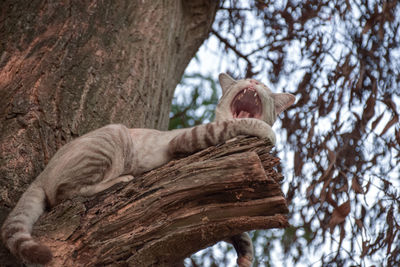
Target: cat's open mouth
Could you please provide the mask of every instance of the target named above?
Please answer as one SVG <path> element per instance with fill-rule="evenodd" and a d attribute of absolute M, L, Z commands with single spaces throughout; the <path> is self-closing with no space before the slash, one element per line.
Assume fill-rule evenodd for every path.
<path fill-rule="evenodd" d="M 234 118 L 261 118 L 262 111 L 262 107 L 260 98 L 258 95 L 257 91 L 251 88 L 245 88 L 238 93 L 234 98 L 231 104 L 231 111 Z"/>

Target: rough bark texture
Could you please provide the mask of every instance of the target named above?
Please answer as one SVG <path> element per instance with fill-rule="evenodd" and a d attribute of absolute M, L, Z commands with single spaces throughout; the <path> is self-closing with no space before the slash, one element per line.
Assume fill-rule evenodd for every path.
<path fill-rule="evenodd" d="M 42 0 L 22 1 L 6 0 L 0 2 L 0 224 L 31 181 L 39 174 L 56 150 L 72 138 L 109 123 L 123 123 L 130 127 L 144 127 L 166 129 L 173 92 L 186 66 L 208 34 L 218 5 L 218 1 L 208 0 L 180 1 L 176 0 L 162 1 L 46 1 Z M 10 264 L 13 260 L 8 258 L 8 252 L 0 245 L 0 265 Z"/>
<path fill-rule="evenodd" d="M 278 184 L 282 177 L 272 168 L 279 163 L 279 159 L 268 153 L 270 147 L 268 142 L 254 138 L 239 139 L 217 147 L 212 147 L 189 157 L 176 161 L 136 178 L 132 182 L 116 186 L 89 199 L 75 199 L 58 206 L 40 219 L 34 231 L 38 239 L 51 248 L 55 257 L 50 266 L 170 266 L 197 251 L 229 236 L 253 229 L 282 228 L 288 225 L 285 215 L 288 211 L 285 199 Z"/>

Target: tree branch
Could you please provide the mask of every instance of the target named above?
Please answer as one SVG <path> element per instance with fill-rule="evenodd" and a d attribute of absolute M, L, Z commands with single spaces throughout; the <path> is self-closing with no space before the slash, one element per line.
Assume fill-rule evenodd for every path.
<path fill-rule="evenodd" d="M 211 32 L 213 34 L 228 48 L 234 52 L 238 57 L 244 59 L 247 63 L 246 75 L 244 76 L 247 78 L 253 77 L 253 76 L 258 73 L 253 72 L 253 65 L 249 58 L 249 56 L 244 54 L 240 51 L 238 50 L 236 46 L 232 45 L 227 38 L 225 38 L 216 31 L 217 30 L 212 29 Z"/>
<path fill-rule="evenodd" d="M 219 146 L 212 147 L 185 158 L 171 162 L 160 168 L 135 178 L 132 182 L 117 185 L 106 191 L 88 199 L 79 198 L 67 201 L 56 207 L 49 213 L 43 216 L 35 227 L 34 233 L 40 241 L 50 247 L 55 255 L 51 266 L 97 266 L 127 264 L 133 266 L 146 266 L 150 263 L 158 266 L 169 265 L 179 261 L 193 253 L 225 238 L 242 232 L 257 229 L 282 228 L 288 225 L 287 219 L 283 214 L 288 212 L 285 199 L 278 184 L 282 176 L 273 169 L 280 161 L 269 153 L 271 147 L 269 141 L 252 138 L 240 138 Z"/>

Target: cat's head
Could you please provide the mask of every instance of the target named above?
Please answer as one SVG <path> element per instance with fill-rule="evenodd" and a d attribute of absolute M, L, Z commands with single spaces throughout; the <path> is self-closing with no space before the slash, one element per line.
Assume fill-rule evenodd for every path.
<path fill-rule="evenodd" d="M 256 118 L 264 121 L 272 126 L 279 114 L 293 104 L 296 98 L 291 94 L 287 93 L 273 93 L 265 84 L 253 79 L 249 79 L 235 80 L 227 74 L 221 73 L 219 76 L 219 81 L 221 85 L 223 93 L 216 109 L 216 116 L 215 120 L 217 121 L 235 118 Z"/>

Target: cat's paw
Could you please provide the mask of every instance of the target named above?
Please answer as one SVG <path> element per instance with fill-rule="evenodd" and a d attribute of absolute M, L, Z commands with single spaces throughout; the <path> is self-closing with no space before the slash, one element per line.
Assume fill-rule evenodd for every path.
<path fill-rule="evenodd" d="M 249 258 L 245 256 L 242 256 L 237 259 L 237 261 L 238 267 L 250 267 L 252 266 L 252 262 Z"/>
<path fill-rule="evenodd" d="M 269 139 L 272 142 L 273 146 L 276 142 L 276 137 L 274 132 L 271 126 L 265 122 L 264 121 L 252 118 L 247 118 L 249 119 L 243 119 L 245 123 L 243 126 L 245 127 L 243 129 L 242 127 L 243 133 L 244 134 L 246 134 L 256 136 L 263 139 L 265 138 Z"/>
<path fill-rule="evenodd" d="M 268 138 L 271 142 L 274 146 L 276 142 L 276 136 L 274 132 L 271 127 L 268 127 L 264 133 L 263 139 L 264 138 Z"/>

